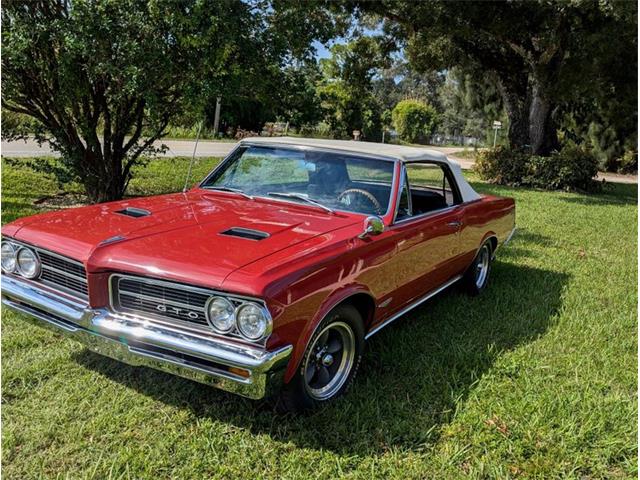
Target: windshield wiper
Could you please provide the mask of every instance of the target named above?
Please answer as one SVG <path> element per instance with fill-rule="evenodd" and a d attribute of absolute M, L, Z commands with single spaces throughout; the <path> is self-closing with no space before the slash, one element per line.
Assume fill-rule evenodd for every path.
<path fill-rule="evenodd" d="M 251 200 L 255 199 L 254 198 L 254 197 L 250 195 L 239 189 L 223 186 L 206 186 L 202 188 L 204 188 L 209 190 L 213 190 L 229 192 L 236 193 L 245 197 Z"/>
<path fill-rule="evenodd" d="M 272 192 L 268 192 L 267 195 L 272 196 L 287 198 L 297 199 L 318 207 L 330 213 L 335 214 L 335 211 L 329 207 L 307 197 L 301 194 L 294 193 Z"/>

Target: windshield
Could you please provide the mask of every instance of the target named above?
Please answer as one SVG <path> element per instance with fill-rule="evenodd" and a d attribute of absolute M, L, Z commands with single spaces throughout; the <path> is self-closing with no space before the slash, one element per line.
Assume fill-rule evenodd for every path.
<path fill-rule="evenodd" d="M 299 150 L 291 148 L 281 148 L 248 146 L 237 149 L 223 166 L 202 184 L 200 188 L 219 189 L 251 196 L 271 197 L 277 199 L 301 203 L 320 204 L 327 209 L 341 210 L 367 214 L 384 215 L 388 210 L 394 167 L 394 163 L 390 161 L 367 158 L 346 154 L 313 150 Z"/>

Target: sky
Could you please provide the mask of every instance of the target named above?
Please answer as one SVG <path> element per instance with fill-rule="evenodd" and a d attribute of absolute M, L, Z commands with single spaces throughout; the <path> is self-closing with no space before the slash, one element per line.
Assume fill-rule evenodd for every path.
<path fill-rule="evenodd" d="M 328 48 L 329 47 L 337 43 L 346 43 L 349 39 L 344 37 L 340 37 L 336 39 L 329 41 L 327 47 L 318 41 L 314 41 L 313 44 L 317 51 L 316 56 L 317 59 L 328 58 L 331 56 L 330 52 Z M 360 32 L 368 36 L 373 36 L 380 35 L 382 32 L 381 25 L 376 28 L 362 28 Z"/>
<path fill-rule="evenodd" d="M 324 46 L 321 42 L 317 41 L 316 40 L 313 44 L 316 50 L 316 58 L 319 59 L 326 58 L 330 57 L 330 53 L 327 47 Z"/>

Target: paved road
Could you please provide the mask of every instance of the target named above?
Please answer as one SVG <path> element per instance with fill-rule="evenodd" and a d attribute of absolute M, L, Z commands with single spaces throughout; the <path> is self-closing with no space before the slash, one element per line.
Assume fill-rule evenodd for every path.
<path fill-rule="evenodd" d="M 24 141 L 2 141 L 0 155 L 11 157 L 58 156 L 47 145 L 39 146 L 34 140 Z M 201 157 L 217 156 L 218 157 L 227 155 L 236 143 L 230 142 L 200 141 L 197 149 L 196 156 Z M 183 156 L 188 157 L 192 155 L 195 141 L 191 140 L 164 140 L 156 143 L 166 145 L 169 149 L 162 155 L 168 157 Z M 462 165 L 463 170 L 473 168 L 474 161 L 453 156 L 454 152 L 460 151 L 462 147 L 446 147 L 430 146 L 429 148 L 443 152 Z M 600 172 L 597 178 L 604 179 L 609 182 L 626 183 L 638 183 L 638 175 L 619 175 Z"/>
<path fill-rule="evenodd" d="M 9 157 L 57 156 L 58 154 L 54 152 L 47 145 L 39 146 L 34 140 L 21 141 L 2 141 L 1 146 L 1 155 Z M 218 156 L 223 156 L 227 155 L 235 144 L 231 142 L 200 141 L 196 153 L 197 157 Z M 192 156 L 195 141 L 189 140 L 165 140 L 160 142 L 156 142 L 158 146 L 164 143 L 168 148 L 164 155 L 168 157 L 183 156 Z"/>
<path fill-rule="evenodd" d="M 58 155 L 50 149 L 47 145 L 40 146 L 33 140 L 21 141 L 2 141 L 1 155 L 12 157 L 54 156 Z M 229 153 L 235 144 L 235 142 L 224 142 L 201 140 L 198 145 L 196 156 L 200 157 L 213 156 L 223 156 Z M 195 142 L 192 140 L 171 140 L 168 139 L 156 142 L 158 146 L 162 144 L 166 145 L 168 149 L 164 156 L 168 157 L 183 156 L 192 156 Z M 461 150 L 461 147 L 429 147 L 448 154 Z"/>

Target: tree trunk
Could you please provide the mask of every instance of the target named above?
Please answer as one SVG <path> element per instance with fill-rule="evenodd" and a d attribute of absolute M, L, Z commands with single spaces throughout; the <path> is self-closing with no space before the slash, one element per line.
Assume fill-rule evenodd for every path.
<path fill-rule="evenodd" d="M 504 104 L 509 120 L 508 136 L 510 148 L 520 150 L 525 150 L 536 155 L 548 155 L 559 147 L 555 123 L 552 117 L 554 106 L 544 82 L 529 77 L 526 87 L 521 80 L 506 81 L 502 78 L 499 85 Z"/>
<path fill-rule="evenodd" d="M 126 184 L 126 179 L 122 172 L 121 161 L 112 154 L 109 159 L 105 159 L 102 154 L 90 150 L 86 150 L 84 156 L 83 163 L 83 167 L 86 173 L 83 177 L 85 190 L 91 203 L 99 203 L 118 200 L 122 199 Z"/>
<path fill-rule="evenodd" d="M 508 82 L 501 79 L 499 82 L 499 87 L 507 115 L 509 120 L 508 138 L 510 149 L 519 150 L 527 149 L 529 144 L 529 98 L 526 83 L 520 82 Z"/>
<path fill-rule="evenodd" d="M 559 143 L 555 126 L 552 116 L 553 110 L 553 106 L 551 101 L 545 91 L 543 84 L 534 80 L 531 91 L 531 104 L 529 114 L 529 136 L 531 148 L 531 152 L 535 155 L 547 156 L 554 150 L 559 149 Z"/>
<path fill-rule="evenodd" d="M 529 141 L 529 122 L 526 99 L 514 99 L 509 102 L 505 102 L 505 107 L 509 120 L 508 139 L 510 148 L 517 150 L 527 149 Z"/>

